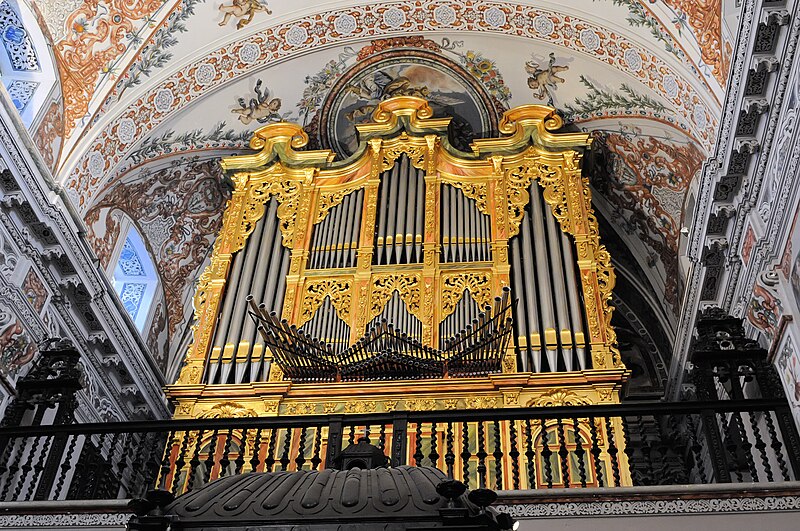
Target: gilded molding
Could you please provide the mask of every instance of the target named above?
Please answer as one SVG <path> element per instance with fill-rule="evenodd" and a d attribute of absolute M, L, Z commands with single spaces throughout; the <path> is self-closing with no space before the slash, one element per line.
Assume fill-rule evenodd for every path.
<path fill-rule="evenodd" d="M 420 303 L 422 282 L 420 273 L 397 273 L 373 275 L 371 292 L 370 319 L 374 318 L 379 315 L 396 290 L 410 313 L 422 321 L 424 317 L 421 311 Z"/>
<path fill-rule="evenodd" d="M 441 277 L 441 308 L 439 316 L 440 322 L 446 318 L 454 312 L 458 303 L 462 298 L 464 290 L 468 290 L 471 296 L 481 310 L 492 302 L 492 274 L 488 272 L 445 273 Z"/>
<path fill-rule="evenodd" d="M 301 308 L 301 312 L 297 322 L 298 327 L 303 325 L 311 319 L 322 304 L 326 297 L 330 297 L 331 303 L 340 319 L 349 323 L 352 298 L 351 296 L 352 280 L 345 278 L 338 279 L 328 279 L 311 281 L 307 282 Z"/>

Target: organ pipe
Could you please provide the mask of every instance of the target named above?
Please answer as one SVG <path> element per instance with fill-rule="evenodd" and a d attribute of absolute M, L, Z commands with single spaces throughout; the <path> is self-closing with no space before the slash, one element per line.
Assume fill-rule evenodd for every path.
<path fill-rule="evenodd" d="M 461 190 L 450 184 L 442 184 L 442 198 L 440 219 L 441 225 L 442 261 L 448 263 L 486 261 L 491 260 L 490 245 L 490 217 L 479 211 L 475 200 L 465 196 Z"/>
<path fill-rule="evenodd" d="M 379 191 L 379 200 L 376 208 L 378 222 L 375 235 L 374 263 L 378 265 L 417 263 L 422 262 L 422 241 L 424 229 L 424 174 L 412 166 L 407 156 L 402 155 L 390 170 L 382 173 Z"/>

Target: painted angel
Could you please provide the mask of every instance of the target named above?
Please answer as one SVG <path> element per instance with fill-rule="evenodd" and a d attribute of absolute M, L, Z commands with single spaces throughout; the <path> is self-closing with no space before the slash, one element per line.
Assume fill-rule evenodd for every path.
<path fill-rule="evenodd" d="M 257 12 L 264 12 L 267 14 L 272 14 L 266 3 L 262 3 L 262 0 L 231 0 L 230 4 L 223 3 L 219 7 L 219 11 L 224 15 L 222 20 L 218 26 L 225 26 L 232 17 L 238 19 L 236 26 L 238 30 L 250 23 Z"/>

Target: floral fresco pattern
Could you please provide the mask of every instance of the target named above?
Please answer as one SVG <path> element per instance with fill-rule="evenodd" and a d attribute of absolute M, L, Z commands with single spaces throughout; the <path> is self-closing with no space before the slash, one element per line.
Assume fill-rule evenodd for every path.
<path fill-rule="evenodd" d="M 678 267 L 678 249 L 683 201 L 690 182 L 701 168 L 704 156 L 693 143 L 685 143 L 649 136 L 639 135 L 636 130 L 617 133 L 598 133 L 598 139 L 608 150 L 608 180 L 596 183 L 605 197 L 616 209 L 616 215 L 624 219 L 617 220 L 628 232 L 636 234 L 646 246 L 652 250 L 651 266 L 660 261 L 666 272 L 665 299 L 676 313 L 679 309 L 680 285 L 680 275 Z"/>
<path fill-rule="evenodd" d="M 468 6 L 456 2 L 446 3 L 425 1 L 419 3 L 391 2 L 330 11 L 279 23 L 207 54 L 161 80 L 143 92 L 93 135 L 96 139 L 86 145 L 65 183 L 68 192 L 84 210 L 91 204 L 91 199 L 111 172 L 136 144 L 132 139 L 121 139 L 112 133 L 121 121 L 132 121 L 140 139 L 189 103 L 218 88 L 234 77 L 267 67 L 272 63 L 326 45 L 340 43 L 345 46 L 357 39 L 380 38 L 389 33 L 394 34 L 456 29 L 489 34 L 529 38 L 590 55 L 596 60 L 633 77 L 660 95 L 674 109 L 676 124 L 689 129 L 704 146 L 711 146 L 717 120 L 702 95 L 677 72 L 654 54 L 642 53 L 637 44 L 601 26 L 576 17 L 508 3 L 477 1 Z M 335 73 L 339 65 L 329 65 L 327 69 Z M 503 95 L 498 80 L 495 91 Z"/>
<path fill-rule="evenodd" d="M 69 15 L 66 20 L 67 31 L 64 38 L 53 47 L 58 62 L 64 95 L 64 114 L 65 136 L 70 133 L 87 113 L 98 82 L 104 76 L 114 71 L 117 59 L 131 47 L 140 44 L 139 32 L 146 26 L 152 15 L 164 5 L 164 0 L 145 0 L 134 2 L 127 0 L 85 0 L 80 7 Z"/>
<path fill-rule="evenodd" d="M 185 304 L 193 290 L 193 283 L 221 225 L 222 208 L 227 194 L 222 184 L 222 174 L 218 163 L 209 161 L 187 166 L 180 166 L 142 174 L 126 182 L 119 182 L 103 193 L 99 201 L 88 211 L 85 219 L 89 230 L 89 239 L 102 264 L 108 266 L 115 243 L 119 239 L 120 225 L 120 211 L 135 221 L 152 255 L 164 292 L 168 334 L 171 338 L 176 329 L 185 319 Z"/>

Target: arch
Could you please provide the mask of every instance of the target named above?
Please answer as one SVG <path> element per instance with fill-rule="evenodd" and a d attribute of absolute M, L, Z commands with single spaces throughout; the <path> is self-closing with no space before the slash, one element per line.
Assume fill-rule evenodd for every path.
<path fill-rule="evenodd" d="M 113 286 L 122 303 L 124 308 L 135 324 L 140 333 L 144 334 L 151 319 L 151 311 L 160 284 L 156 269 L 143 240 L 133 223 L 129 222 L 126 236 L 118 242 L 118 247 L 110 271 Z"/>
<path fill-rule="evenodd" d="M 0 76 L 3 84 L 26 127 L 31 128 L 44 113 L 44 109 L 52 98 L 53 93 L 58 92 L 58 78 L 56 64 L 47 38 L 40 28 L 33 10 L 24 2 L 13 0 L 0 0 L 0 41 L 2 45 L 0 53 Z"/>

